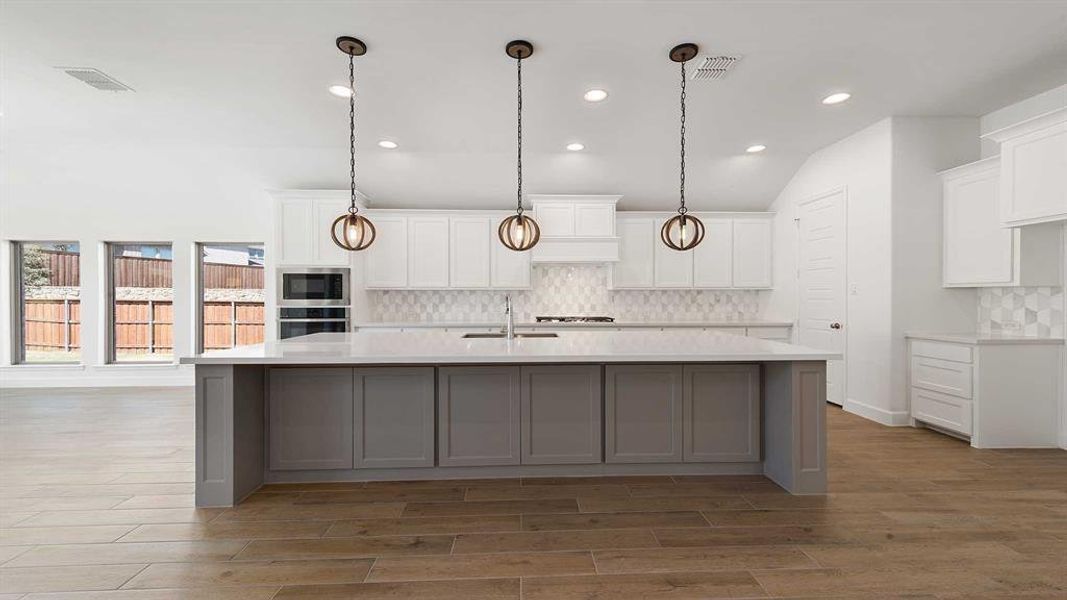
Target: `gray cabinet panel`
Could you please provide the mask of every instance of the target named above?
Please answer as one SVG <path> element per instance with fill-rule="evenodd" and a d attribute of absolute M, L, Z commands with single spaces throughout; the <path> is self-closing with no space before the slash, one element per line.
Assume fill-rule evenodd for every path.
<path fill-rule="evenodd" d="M 758 365 L 688 365 L 684 367 L 683 401 L 684 411 L 684 461 L 689 462 L 755 462 L 760 460 L 760 371 Z"/>
<path fill-rule="evenodd" d="M 553 365 L 549 366 L 523 366 L 521 370 L 522 464 L 585 464 L 601 462 L 601 367 L 593 365 Z"/>
<path fill-rule="evenodd" d="M 358 368 L 353 370 L 354 410 L 354 468 L 422 467 L 434 465 L 434 369 L 430 367 L 409 368 L 388 367 L 384 368 Z"/>
<path fill-rule="evenodd" d="M 269 440 L 270 468 L 274 470 L 323 469 L 350 469 L 353 465 L 353 438 L 352 429 L 353 401 L 352 368 L 280 368 L 270 370 L 269 387 Z"/>
<path fill-rule="evenodd" d="M 514 465 L 520 463 L 520 412 L 519 367 L 486 367 L 441 367 L 438 372 L 438 423 L 439 465 L 444 466 Z"/>
<path fill-rule="evenodd" d="M 605 462 L 618 463 L 682 462 L 682 380 L 683 370 L 681 365 L 615 365 L 605 367 Z"/>

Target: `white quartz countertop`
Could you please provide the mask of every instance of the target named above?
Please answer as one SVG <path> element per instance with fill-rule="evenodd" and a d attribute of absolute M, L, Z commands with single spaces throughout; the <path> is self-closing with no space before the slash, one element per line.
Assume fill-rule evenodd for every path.
<path fill-rule="evenodd" d="M 905 338 L 974 345 L 1015 345 L 1038 344 L 1056 345 L 1064 344 L 1064 337 L 1043 337 L 997 334 L 981 334 L 973 332 L 963 333 L 917 332 L 905 332 Z"/>
<path fill-rule="evenodd" d="M 621 331 L 562 331 L 557 338 L 493 339 L 465 339 L 460 332 L 430 330 L 424 331 L 363 331 L 352 333 L 320 333 L 281 341 L 205 353 L 180 359 L 183 364 L 262 364 L 285 365 L 339 364 L 362 365 L 415 364 L 488 364 L 656 362 L 745 362 L 827 360 L 841 358 L 839 354 L 764 339 L 704 331 L 634 329 Z"/>
<path fill-rule="evenodd" d="M 617 321 L 609 323 L 593 323 L 519 322 L 515 323 L 516 329 L 531 329 L 546 328 L 550 329 L 571 328 L 688 328 L 702 327 L 740 328 L 749 327 L 792 327 L 792 322 L 760 321 Z M 503 321 L 495 322 L 361 322 L 352 324 L 354 329 L 393 329 L 402 328 L 406 329 L 477 328 L 498 328 L 503 325 Z"/>

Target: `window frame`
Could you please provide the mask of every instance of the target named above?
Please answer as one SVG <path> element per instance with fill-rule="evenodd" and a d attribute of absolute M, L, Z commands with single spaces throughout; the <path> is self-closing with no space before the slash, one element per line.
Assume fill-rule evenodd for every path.
<path fill-rule="evenodd" d="M 103 243 L 105 264 L 104 273 L 105 335 L 105 365 L 166 366 L 178 364 L 177 348 L 172 348 L 172 360 L 136 360 L 117 360 L 116 334 L 115 293 L 114 267 L 115 259 L 113 251 L 115 247 L 136 245 L 143 246 L 168 246 L 171 250 L 172 304 L 176 295 L 176 288 L 174 282 L 174 242 L 162 241 L 108 241 Z M 177 323 L 172 323 L 172 336 L 176 337 L 176 329 Z"/>
<path fill-rule="evenodd" d="M 234 241 L 227 242 L 206 241 L 194 242 L 193 258 L 195 262 L 193 287 L 194 293 L 193 303 L 194 311 L 194 323 L 193 346 L 196 354 L 201 354 L 205 352 L 204 345 L 204 279 L 204 248 L 210 246 L 258 246 L 264 249 L 264 297 L 266 293 L 266 242 L 256 242 Z M 264 319 L 264 327 L 265 329 L 267 316 L 265 312 Z M 236 338 L 233 339 L 234 344 L 231 348 L 236 347 Z"/>
<path fill-rule="evenodd" d="M 46 239 L 35 239 L 31 240 L 11 240 L 11 265 L 13 300 L 11 307 L 12 326 L 11 331 L 11 365 L 56 366 L 84 365 L 84 347 L 80 347 L 78 360 L 48 361 L 27 361 L 26 356 L 26 338 L 24 317 L 25 311 L 25 285 L 23 274 L 24 244 L 61 244 L 66 243 L 78 245 L 79 265 L 78 271 L 79 291 L 81 287 L 82 272 L 81 256 L 81 242 L 77 240 L 65 239 L 50 240 Z"/>

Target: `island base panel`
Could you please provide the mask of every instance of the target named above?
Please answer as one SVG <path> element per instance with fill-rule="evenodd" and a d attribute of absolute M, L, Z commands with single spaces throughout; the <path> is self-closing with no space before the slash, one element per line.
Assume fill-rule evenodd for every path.
<path fill-rule="evenodd" d="M 494 394 L 507 400 L 507 435 L 518 433 L 520 373 L 520 365 L 481 368 L 437 366 L 437 420 L 428 398 L 435 368 L 347 368 L 368 400 L 393 406 L 390 398 L 402 397 L 413 402 L 404 412 L 411 439 L 419 442 L 415 454 L 373 465 L 357 456 L 355 463 L 340 460 L 337 467 L 282 470 L 269 468 L 270 442 L 271 372 L 280 367 L 198 364 L 196 370 L 196 506 L 232 506 L 266 482 L 450 479 L 496 477 L 719 474 L 763 474 L 793 494 L 817 494 L 826 492 L 825 397 L 825 361 L 767 362 L 761 364 L 629 365 L 576 365 L 536 368 L 537 373 L 552 375 L 557 368 L 561 377 L 544 387 L 549 412 L 533 407 L 542 420 L 530 419 L 530 402 L 539 402 L 531 389 L 524 414 L 543 436 L 555 419 L 581 413 L 582 436 L 575 427 L 564 440 L 548 437 L 554 461 L 592 464 L 527 464 L 549 462 L 527 448 L 520 464 L 515 437 L 505 446 L 509 460 L 502 463 L 450 464 L 439 443 L 479 419 L 448 423 L 450 400 L 476 408 L 476 398 L 465 393 L 464 377 L 509 371 L 504 392 Z M 685 399 L 688 421 L 707 421 L 684 430 L 674 413 L 683 409 L 683 394 L 670 392 L 664 424 L 671 433 L 669 447 L 679 449 L 678 458 L 657 455 L 658 462 L 622 458 L 649 440 L 620 438 L 632 410 L 617 416 L 619 386 L 631 387 L 624 372 L 632 369 L 642 391 L 659 390 L 658 379 L 647 377 L 665 369 L 690 376 L 667 378 L 667 382 L 683 379 L 690 388 Z M 573 393 L 574 406 L 555 406 L 551 388 L 571 379 L 584 389 Z M 623 393 L 623 408 L 638 409 L 639 389 Z M 581 374 L 583 370 L 603 369 L 606 385 L 602 389 L 597 378 Z M 434 457 L 421 453 L 433 445 L 431 433 L 437 433 L 438 456 Z M 599 423 L 608 431 L 603 442 L 609 451 L 600 455 Z M 580 437 L 597 447 L 591 451 L 573 443 Z M 366 375 L 389 385 L 363 385 Z M 392 460 L 395 448 L 398 438 L 386 445 Z M 603 407 L 592 397 L 604 391 Z M 386 411 L 381 418 L 391 420 L 397 413 Z M 623 441 L 627 452 L 613 451 Z M 687 447 L 684 458 L 680 450 L 684 439 Z M 417 433 L 419 422 L 429 428 Z M 430 431 L 436 419 L 439 431 Z M 712 395 L 725 398 L 717 404 Z"/>

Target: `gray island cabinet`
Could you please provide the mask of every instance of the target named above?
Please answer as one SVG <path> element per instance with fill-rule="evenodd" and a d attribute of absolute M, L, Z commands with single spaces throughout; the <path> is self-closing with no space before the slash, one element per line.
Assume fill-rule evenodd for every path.
<path fill-rule="evenodd" d="M 532 476 L 584 476 L 628 474 L 763 474 L 793 493 L 825 493 L 825 361 L 835 355 L 772 341 L 724 334 L 665 332 L 597 332 L 564 332 L 559 338 L 510 340 L 466 340 L 451 332 L 364 332 L 352 334 L 320 334 L 182 359 L 196 365 L 196 505 L 230 507 L 266 482 L 343 481 Z"/>

